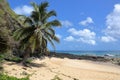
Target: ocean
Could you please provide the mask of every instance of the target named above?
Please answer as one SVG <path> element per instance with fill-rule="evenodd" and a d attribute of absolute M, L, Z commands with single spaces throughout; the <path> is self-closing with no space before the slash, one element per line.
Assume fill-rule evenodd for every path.
<path fill-rule="evenodd" d="M 116 57 L 120 57 L 120 51 L 55 51 L 58 53 L 66 53 L 78 55 L 87 55 L 100 56 L 109 56 Z"/>

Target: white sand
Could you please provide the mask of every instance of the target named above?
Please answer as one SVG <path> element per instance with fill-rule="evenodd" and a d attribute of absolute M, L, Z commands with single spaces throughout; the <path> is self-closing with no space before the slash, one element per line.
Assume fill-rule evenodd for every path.
<path fill-rule="evenodd" d="M 78 79 L 79 80 L 120 80 L 120 66 L 115 65 L 106 63 L 102 63 L 94 62 L 86 60 L 80 60 L 70 59 L 64 58 L 66 59 L 54 58 L 46 58 L 42 60 L 37 59 L 32 62 L 34 62 L 36 66 L 32 66 L 31 68 L 27 68 L 22 66 L 18 64 L 11 64 L 11 62 L 5 62 L 7 63 L 3 65 L 5 70 L 9 75 L 17 77 L 24 77 L 23 73 L 28 72 L 26 73 L 30 74 L 30 80 L 49 80 L 53 79 L 55 75 L 56 75 L 62 79 L 63 80 L 74 80 L 74 78 Z"/>

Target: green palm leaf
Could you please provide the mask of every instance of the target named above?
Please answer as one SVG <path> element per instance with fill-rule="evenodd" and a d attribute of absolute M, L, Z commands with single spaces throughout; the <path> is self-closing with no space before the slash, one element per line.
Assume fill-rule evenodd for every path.
<path fill-rule="evenodd" d="M 61 24 L 58 20 L 55 20 L 51 21 L 47 23 L 46 22 L 46 27 L 47 27 L 54 26 L 52 27 L 56 26 L 54 27 L 59 26 L 61 26 Z"/>

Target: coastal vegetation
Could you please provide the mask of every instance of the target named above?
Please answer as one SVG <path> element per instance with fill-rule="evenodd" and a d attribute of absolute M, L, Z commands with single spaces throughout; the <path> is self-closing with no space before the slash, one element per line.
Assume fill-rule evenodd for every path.
<path fill-rule="evenodd" d="M 28 77 L 24 78 L 18 78 L 11 76 L 6 75 L 1 73 L 0 76 L 0 80 L 29 80 L 29 78 Z"/>
<path fill-rule="evenodd" d="M 41 56 L 39 55 L 44 54 L 48 54 L 49 52 L 47 46 L 49 42 L 53 47 L 55 49 L 54 41 L 56 42 L 60 42 L 58 38 L 55 34 L 55 32 L 54 28 L 56 27 L 60 27 L 61 25 L 61 24 L 57 19 L 51 20 L 48 19 L 52 17 L 57 15 L 55 11 L 54 10 L 50 11 L 47 10 L 49 3 L 47 2 L 43 2 L 40 4 L 39 5 L 35 3 L 31 3 L 32 6 L 34 10 L 32 12 L 30 16 L 20 15 L 18 15 L 11 10 L 9 6 L 9 5 L 6 0 L 0 0 L 0 69 L 1 69 L 0 71 L 2 71 L 3 67 L 1 66 L 4 62 L 4 60 L 19 62 L 21 62 L 25 67 L 25 64 L 30 62 L 30 61 L 26 59 L 34 54 L 37 55 Z M 28 78 L 20 79 L 14 78 L 16 77 L 11 77 L 7 75 L 3 74 L 0 74 L 0 80 L 28 80 Z"/>
<path fill-rule="evenodd" d="M 6 53 L 10 56 L 14 56 L 21 57 L 22 55 L 22 63 L 26 63 L 25 62 L 27 59 L 29 57 L 35 53 L 36 53 L 36 55 L 44 54 L 48 54 L 49 52 L 48 47 L 47 49 L 47 44 L 50 43 L 53 47 L 55 49 L 54 41 L 57 42 L 59 42 L 59 40 L 55 33 L 54 27 L 60 27 L 61 25 L 61 23 L 56 19 L 49 21 L 51 20 L 47 20 L 53 16 L 56 16 L 56 12 L 54 10 L 50 11 L 47 10 L 47 8 L 49 5 L 49 3 L 47 2 L 43 2 L 39 5 L 35 3 L 31 3 L 31 4 L 34 9 L 31 14 L 30 16 L 20 15 L 15 14 L 9 7 L 8 2 L 7 4 L 6 0 L 2 0 L 3 4 L 0 4 L 1 8 L 0 12 L 2 12 L 1 15 L 0 20 L 6 22 L 1 22 L 0 25 L 0 52 L 1 54 Z M 3 5 L 5 6 L 7 7 L 3 7 Z"/>

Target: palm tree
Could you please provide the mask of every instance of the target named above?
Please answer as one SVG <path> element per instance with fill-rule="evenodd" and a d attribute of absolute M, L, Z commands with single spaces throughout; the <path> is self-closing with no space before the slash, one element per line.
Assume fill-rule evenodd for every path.
<path fill-rule="evenodd" d="M 23 62 L 28 58 L 31 52 L 35 52 L 34 51 L 39 49 L 40 50 L 45 52 L 46 51 L 48 42 L 50 42 L 52 44 L 53 48 L 55 48 L 53 40 L 54 41 L 59 42 L 59 39 L 55 36 L 55 32 L 53 28 L 56 27 L 62 26 L 61 25 L 61 24 L 58 20 L 54 20 L 50 21 L 48 19 L 53 16 L 56 16 L 56 12 L 54 11 L 47 11 L 48 3 L 49 2 L 45 2 L 41 3 L 40 5 L 38 5 L 34 3 L 32 3 L 32 5 L 34 9 L 35 10 L 31 12 L 33 13 L 28 17 L 24 16 L 22 16 L 22 20 L 24 20 L 24 27 L 18 28 L 14 33 L 14 35 L 13 35 L 16 40 L 20 42 L 20 44 L 21 48 L 25 51 L 24 55 Z"/>

